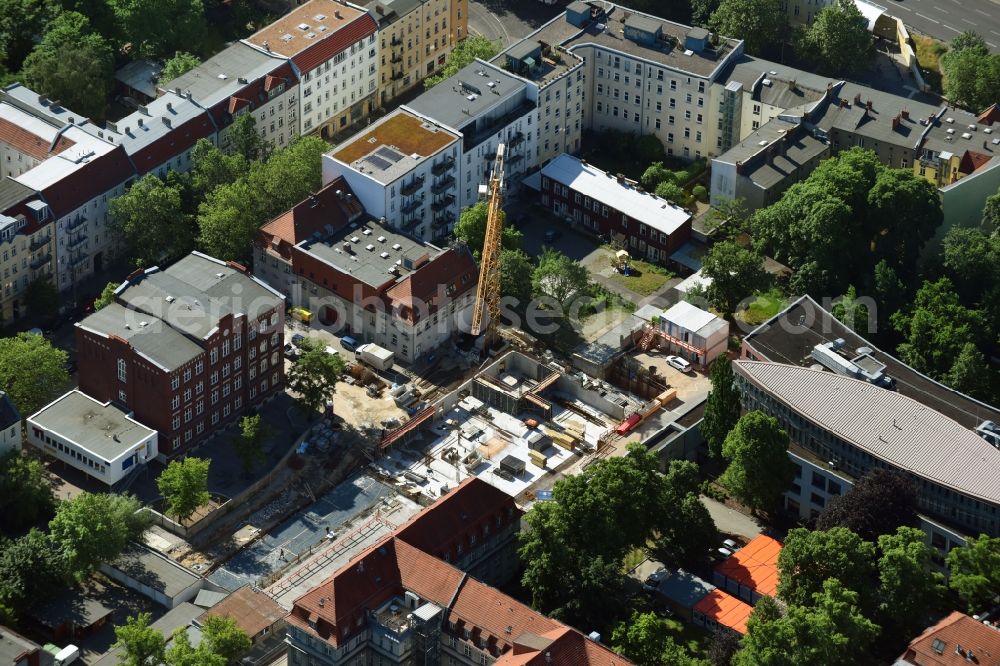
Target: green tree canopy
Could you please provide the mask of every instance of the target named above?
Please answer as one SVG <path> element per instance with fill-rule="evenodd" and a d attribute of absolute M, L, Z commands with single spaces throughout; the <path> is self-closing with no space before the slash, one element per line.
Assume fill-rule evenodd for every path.
<path fill-rule="evenodd" d="M 685 201 L 686 196 L 682 187 L 672 180 L 664 180 L 655 186 L 654 194 L 663 199 L 677 205 L 683 205 Z"/>
<path fill-rule="evenodd" d="M 940 58 L 944 91 L 947 98 L 957 105 L 962 106 L 975 113 L 981 112 L 997 101 L 996 91 L 1000 89 L 1000 56 L 991 53 L 984 39 L 974 31 L 965 31 L 951 42 L 951 49 Z"/>
<path fill-rule="evenodd" d="M 865 71 L 873 59 L 875 54 L 867 20 L 851 0 L 840 0 L 836 3 L 823 7 L 810 26 L 802 36 L 800 47 L 812 59 L 819 70 L 832 75 L 841 75 L 855 76 Z"/>
<path fill-rule="evenodd" d="M 20 451 L 14 450 L 7 453 L 0 461 L 0 526 L 6 532 L 16 532 L 41 520 L 48 520 L 54 511 L 55 503 L 52 486 L 44 466 L 37 460 L 24 456 Z"/>
<path fill-rule="evenodd" d="M 25 293 L 25 302 L 30 313 L 36 316 L 43 317 L 55 315 L 59 308 L 61 298 L 50 276 L 44 276 L 36 279 L 30 283 Z"/>
<path fill-rule="evenodd" d="M 164 656 L 164 666 L 226 666 L 227 660 L 222 656 L 212 651 L 207 642 L 202 640 L 197 647 L 192 647 L 187 631 L 187 627 L 180 627 L 174 631 L 170 645 L 166 650 Z"/>
<path fill-rule="evenodd" d="M 533 271 L 531 282 L 533 291 L 536 295 L 544 295 L 565 307 L 574 299 L 587 293 L 590 285 L 589 274 L 586 267 L 554 249 L 546 248 L 539 258 L 537 267 Z"/>
<path fill-rule="evenodd" d="M 241 428 L 240 434 L 234 437 L 232 441 L 237 455 L 243 468 L 244 475 L 248 476 L 253 472 L 254 468 L 265 460 L 264 443 L 270 434 L 268 426 L 263 422 L 260 414 L 243 416 L 240 422 Z"/>
<path fill-rule="evenodd" d="M 791 484 L 794 474 L 793 466 L 788 457 L 788 437 L 776 419 L 758 411 L 752 411 L 741 416 L 724 441 L 722 452 L 729 464 L 721 478 L 722 484 L 741 501 L 755 510 L 769 510 L 774 508 L 782 494 Z"/>
<path fill-rule="evenodd" d="M 168 89 L 172 87 L 170 83 L 177 78 L 200 65 L 201 61 L 198 57 L 185 51 L 177 51 L 173 56 L 165 62 L 160 76 L 160 80 L 165 83 L 164 87 Z"/>
<path fill-rule="evenodd" d="M 298 345 L 302 353 L 293 364 L 286 377 L 288 388 L 299 396 L 298 400 L 301 406 L 309 413 L 320 410 L 333 395 L 336 383 L 344 372 L 345 364 L 340 355 L 327 353 L 324 345 L 309 338 L 305 338 Z"/>
<path fill-rule="evenodd" d="M 918 488 L 914 481 L 900 471 L 873 468 L 856 482 L 854 486 L 845 494 L 831 498 L 817 520 L 816 529 L 823 531 L 836 527 L 847 528 L 864 540 L 874 542 L 882 535 L 895 533 L 898 527 L 918 525 L 917 508 Z"/>
<path fill-rule="evenodd" d="M 748 630 L 743 642 L 743 647 L 734 657 L 733 666 L 795 666 L 803 664 L 839 664 L 862 663 L 867 657 L 868 647 L 878 635 L 879 627 L 864 616 L 859 606 L 857 593 L 845 587 L 835 578 L 824 580 L 820 591 L 813 594 L 807 606 L 790 605 L 783 616 L 773 617 L 777 607 L 770 602 L 761 607 L 763 599 L 759 600 L 748 622 Z"/>
<path fill-rule="evenodd" d="M 252 647 L 251 638 L 238 625 L 234 619 L 228 616 L 221 616 L 213 615 L 207 617 L 202 628 L 203 640 L 209 650 L 223 658 L 223 664 L 236 664 Z"/>
<path fill-rule="evenodd" d="M 741 409 L 740 397 L 735 385 L 735 381 L 730 360 L 725 354 L 721 354 L 709 365 L 709 376 L 712 388 L 706 401 L 704 417 L 700 430 L 705 439 L 711 456 L 721 460 L 723 444 L 726 437 L 739 420 Z"/>
<path fill-rule="evenodd" d="M 994 234 L 1000 230 L 1000 189 L 997 192 L 987 198 L 981 216 L 981 222 L 980 227 L 985 233 Z"/>
<path fill-rule="evenodd" d="M 130 45 L 131 52 L 142 57 L 162 57 L 184 49 L 199 52 L 207 35 L 207 24 L 202 0 L 107 0 L 115 14 L 122 41 Z"/>
<path fill-rule="evenodd" d="M 533 269 L 530 259 L 522 250 L 503 249 L 501 253 L 500 261 L 501 283 L 501 294 L 505 297 L 511 297 L 517 300 L 522 308 L 531 300 L 532 293 L 531 288 L 531 281 Z"/>
<path fill-rule="evenodd" d="M 59 503 L 55 516 L 49 524 L 51 540 L 65 562 L 68 572 L 79 580 L 84 579 L 103 562 L 109 561 L 117 557 L 129 542 L 140 538 L 149 525 L 149 517 L 144 513 L 138 513 L 141 505 L 135 497 L 108 493 L 94 493 L 84 492 L 73 499 Z"/>
<path fill-rule="evenodd" d="M 67 355 L 63 350 L 56 348 L 43 336 L 29 333 L 20 333 L 15 336 L 0 338 L 0 384 L 13 401 L 22 417 L 26 418 L 50 402 L 65 389 L 70 379 L 65 367 Z"/>
<path fill-rule="evenodd" d="M 125 625 L 115 627 L 116 642 L 112 645 L 123 650 L 122 663 L 126 666 L 158 666 L 164 661 L 165 641 L 163 635 L 156 629 L 150 626 L 151 617 L 150 613 L 140 613 L 137 615 L 128 617 Z"/>
<path fill-rule="evenodd" d="M 751 55 L 760 56 L 779 47 L 786 36 L 788 28 L 787 14 L 778 0 L 721 0 L 717 9 L 710 15 L 709 24 L 713 30 L 724 36 L 744 40 L 746 52 Z"/>
<path fill-rule="evenodd" d="M 673 172 L 665 167 L 662 161 L 655 161 L 645 170 L 640 179 L 642 186 L 648 190 L 653 191 L 663 182 L 673 182 L 674 178 Z"/>
<path fill-rule="evenodd" d="M 933 549 L 925 543 L 925 535 L 921 530 L 913 527 L 899 527 L 895 534 L 888 534 L 878 537 L 878 549 L 881 554 L 878 564 L 880 609 L 883 616 L 901 629 L 901 633 L 908 636 L 926 626 L 929 611 L 936 609 L 944 595 L 943 575 L 932 568 Z"/>
<path fill-rule="evenodd" d="M 64 564 L 58 553 L 53 547 L 47 535 L 38 529 L 32 528 L 28 533 L 15 540 L 0 543 L 0 609 L 6 609 L 15 615 L 19 615 L 36 603 L 49 598 L 66 588 L 67 581 Z"/>
<path fill-rule="evenodd" d="M 150 267 L 176 258 L 192 250 L 194 238 L 194 228 L 190 217 L 184 213 L 180 188 L 167 184 L 151 172 L 137 182 L 124 194 L 112 200 L 109 205 L 110 216 L 129 244 L 132 259 L 137 267 Z"/>
<path fill-rule="evenodd" d="M 120 283 L 114 282 L 109 282 L 102 290 L 101 294 L 95 300 L 93 304 L 95 311 L 101 309 L 114 302 L 115 302 L 115 292 L 120 285 Z"/>
<path fill-rule="evenodd" d="M 713 307 L 726 317 L 731 317 L 740 301 L 766 285 L 767 275 L 763 268 L 763 259 L 756 251 L 742 247 L 734 241 L 727 240 L 716 243 L 702 259 L 702 274 L 712 280 L 704 292 Z"/>
<path fill-rule="evenodd" d="M 802 528 L 795 528 L 789 531 L 778 560 L 779 577 L 778 596 L 789 605 L 809 606 L 815 594 L 822 591 L 824 582 L 833 579 L 859 594 L 865 608 L 871 608 L 872 593 L 871 589 L 875 580 L 875 547 L 871 542 L 865 541 L 846 528 L 835 527 L 825 531 L 812 531 Z"/>
<path fill-rule="evenodd" d="M 435 75 L 427 77 L 424 81 L 425 90 L 458 73 L 459 70 L 475 61 L 476 59 L 489 60 L 496 56 L 499 51 L 499 44 L 489 41 L 485 36 L 472 34 L 459 42 L 447 56 L 444 67 Z"/>
<path fill-rule="evenodd" d="M 464 241 L 476 257 L 480 257 L 485 241 L 488 213 L 488 206 L 486 201 L 481 201 L 462 210 L 452 232 L 455 238 Z M 505 223 L 502 228 L 501 243 L 504 250 L 520 250 L 523 242 L 523 233 L 516 228 Z M 506 218 L 505 214 L 501 210 L 501 215 Z"/>
<path fill-rule="evenodd" d="M 192 457 L 188 457 L 182 460 L 172 460 L 158 477 L 156 483 L 167 504 L 167 512 L 184 521 L 200 507 L 208 503 L 210 498 L 208 490 L 208 476 L 211 460 Z"/>
<path fill-rule="evenodd" d="M 10 71 L 17 71 L 33 48 L 36 40 L 42 37 L 49 22 L 59 14 L 59 5 L 51 0 L 8 0 L 0 4 L 0 64 Z"/>
<path fill-rule="evenodd" d="M 991 537 L 982 533 L 978 538 L 969 538 L 965 546 L 952 548 L 947 555 L 947 565 L 949 573 L 949 586 L 966 602 L 969 614 L 980 612 L 991 607 L 1000 593 L 1000 537 Z"/>
<path fill-rule="evenodd" d="M 634 610 L 628 619 L 620 621 L 613 627 L 610 644 L 614 650 L 639 666 L 659 666 L 663 664 L 674 666 L 701 666 L 707 663 L 703 660 L 694 658 L 683 648 L 674 641 L 669 623 L 651 612 L 641 613 Z"/>
<path fill-rule="evenodd" d="M 42 40 L 24 61 L 23 74 L 26 84 L 34 90 L 58 100 L 68 108 L 94 119 L 103 119 L 106 112 L 107 99 L 112 87 L 114 72 L 114 57 L 111 47 L 102 36 L 91 31 L 89 20 L 81 14 L 74 12 L 67 12 L 60 15 L 51 22 Z"/>
<path fill-rule="evenodd" d="M 833 316 L 850 328 L 862 335 L 875 331 L 871 328 L 870 313 L 868 307 L 858 299 L 857 291 L 854 285 L 849 285 L 847 291 L 833 307 L 832 312 Z"/>
<path fill-rule="evenodd" d="M 228 129 L 230 139 L 235 152 L 250 162 L 265 159 L 269 156 L 269 145 L 263 138 L 257 128 L 255 116 L 251 113 L 245 113 L 238 116 Z"/>
<path fill-rule="evenodd" d="M 190 185 L 195 197 L 199 199 L 203 198 L 218 187 L 233 183 L 241 177 L 246 175 L 250 167 L 250 162 L 240 153 L 228 155 L 206 139 L 200 139 L 192 151 L 192 168 L 190 172 Z"/>

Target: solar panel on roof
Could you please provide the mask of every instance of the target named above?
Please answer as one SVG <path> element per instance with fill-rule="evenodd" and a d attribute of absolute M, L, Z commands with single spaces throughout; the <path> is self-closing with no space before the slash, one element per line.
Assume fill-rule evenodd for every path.
<path fill-rule="evenodd" d="M 365 162 L 369 163 L 379 169 L 384 170 L 390 168 L 393 164 L 384 159 L 375 155 L 372 155 L 365 158 Z"/>
<path fill-rule="evenodd" d="M 383 146 L 375 151 L 376 154 L 393 162 L 397 162 L 404 158 L 402 154 L 388 147 Z"/>

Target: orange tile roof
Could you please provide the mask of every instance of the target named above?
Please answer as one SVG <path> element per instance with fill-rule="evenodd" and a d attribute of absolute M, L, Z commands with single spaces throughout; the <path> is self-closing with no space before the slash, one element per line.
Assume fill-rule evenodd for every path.
<path fill-rule="evenodd" d="M 317 232 L 324 232 L 327 225 L 334 229 L 338 229 L 349 222 L 349 217 L 363 212 L 361 206 L 353 196 L 351 188 L 342 177 L 338 177 L 317 192 L 265 224 L 258 233 L 258 243 L 268 248 L 275 239 L 289 248 L 308 238 Z M 351 194 L 352 202 L 340 196 Z"/>
<path fill-rule="evenodd" d="M 416 320 L 420 315 L 429 316 L 440 307 L 458 299 L 464 293 L 477 287 L 478 271 L 470 251 L 465 246 L 456 246 L 448 249 L 400 280 L 385 292 L 393 307 L 403 308 L 402 318 Z M 422 312 L 418 304 L 422 304 L 427 309 Z"/>
<path fill-rule="evenodd" d="M 742 634 L 747 634 L 747 621 L 753 609 L 751 606 L 722 590 L 715 589 L 696 604 L 692 609 L 699 612 L 723 626 L 730 628 Z"/>
<path fill-rule="evenodd" d="M 977 119 L 977 122 L 983 124 L 991 125 L 996 122 L 1000 122 L 1000 105 L 994 103 L 980 114 Z"/>
<path fill-rule="evenodd" d="M 286 611 L 270 597 L 264 593 L 255 591 L 251 586 L 246 585 L 233 592 L 224 599 L 203 614 L 198 620 L 202 622 L 209 617 L 231 617 L 239 627 L 251 637 L 255 636 L 265 629 L 269 628 L 287 615 Z"/>
<path fill-rule="evenodd" d="M 929 627 L 910 642 L 904 654 L 899 657 L 898 661 L 905 663 L 923 666 L 967 666 L 972 663 L 982 666 L 1000 666 L 1000 630 L 992 626 L 987 626 L 963 613 L 955 611 L 936 624 Z"/>
<path fill-rule="evenodd" d="M 778 583 L 778 573 L 777 562 L 783 545 L 778 541 L 765 535 L 759 535 L 715 568 L 716 572 L 753 590 L 762 595 L 776 596 Z"/>
<path fill-rule="evenodd" d="M 971 174 L 989 162 L 993 157 L 973 151 L 965 151 L 960 162 L 959 171 L 965 174 Z"/>

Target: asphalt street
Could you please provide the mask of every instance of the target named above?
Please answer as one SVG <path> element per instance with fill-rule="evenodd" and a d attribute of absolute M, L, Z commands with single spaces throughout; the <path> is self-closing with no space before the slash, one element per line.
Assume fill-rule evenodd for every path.
<path fill-rule="evenodd" d="M 966 30 L 973 30 L 983 37 L 993 52 L 1000 53 L 1000 3 L 990 0 L 892 0 L 887 4 L 887 13 L 898 17 L 906 24 L 925 34 L 947 42 Z"/>
<path fill-rule="evenodd" d="M 546 5 L 537 0 L 486 0 L 482 2 L 469 2 L 469 29 L 471 33 L 483 35 L 492 41 L 498 41 L 505 47 L 517 42 L 542 25 L 564 9 L 564 4 Z"/>

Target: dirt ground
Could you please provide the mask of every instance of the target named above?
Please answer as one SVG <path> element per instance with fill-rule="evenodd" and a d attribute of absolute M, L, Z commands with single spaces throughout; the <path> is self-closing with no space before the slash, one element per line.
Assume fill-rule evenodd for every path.
<path fill-rule="evenodd" d="M 383 391 L 383 397 L 374 399 L 369 396 L 364 388 L 342 382 L 337 384 L 334 396 L 334 412 L 348 424 L 356 427 L 373 424 L 377 427 L 384 421 L 392 419 L 403 421 L 409 416 L 405 411 L 397 407 L 387 391 Z"/>
<path fill-rule="evenodd" d="M 660 352 L 640 352 L 633 355 L 636 361 L 644 367 L 655 366 L 660 377 L 664 378 L 665 382 L 672 388 L 676 389 L 678 398 L 685 401 L 690 395 L 704 392 L 710 388 L 710 381 L 706 375 L 701 372 L 682 373 L 671 366 L 665 360 L 666 353 Z"/>

